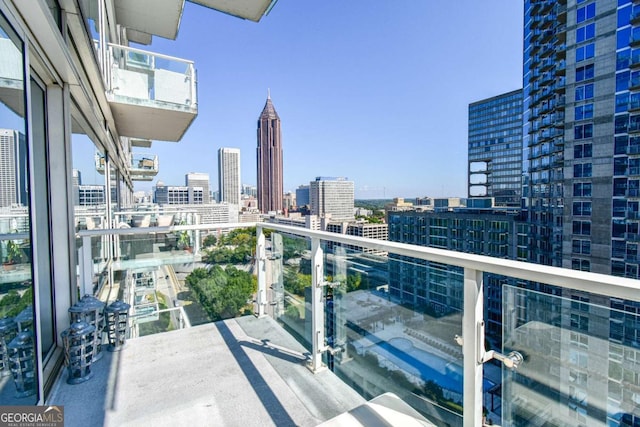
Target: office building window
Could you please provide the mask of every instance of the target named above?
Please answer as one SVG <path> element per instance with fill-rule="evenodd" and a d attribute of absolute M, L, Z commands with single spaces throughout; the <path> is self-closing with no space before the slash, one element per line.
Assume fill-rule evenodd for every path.
<path fill-rule="evenodd" d="M 617 94 L 615 100 L 616 103 L 615 108 L 615 112 L 618 113 L 628 111 L 629 103 L 629 99 L 630 97 L 628 92 L 624 92 L 626 93 Z"/>
<path fill-rule="evenodd" d="M 589 202 L 585 201 L 582 201 L 578 202 L 573 202 L 572 210 L 573 214 L 573 215 L 580 216 L 589 216 L 591 215 L 592 205 L 590 201 Z"/>
<path fill-rule="evenodd" d="M 593 103 L 583 105 L 575 107 L 575 120 L 582 120 L 589 119 L 593 118 Z"/>
<path fill-rule="evenodd" d="M 591 233 L 591 222 L 589 221 L 573 221 L 572 224 L 573 234 L 580 235 L 590 235 Z"/>
<path fill-rule="evenodd" d="M 592 163 L 583 163 L 581 164 L 575 164 L 574 167 L 574 178 L 591 177 L 592 175 Z"/>
<path fill-rule="evenodd" d="M 595 23 L 591 23 L 581 27 L 576 28 L 576 43 L 580 43 L 595 38 Z"/>
<path fill-rule="evenodd" d="M 594 86 L 593 82 L 588 84 L 575 87 L 575 100 L 578 101 L 582 100 L 591 99 L 594 97 Z"/>
<path fill-rule="evenodd" d="M 574 183 L 573 186 L 573 193 L 574 197 L 591 197 L 592 193 L 592 184 L 590 183 Z"/>
<path fill-rule="evenodd" d="M 616 57 L 616 70 L 622 70 L 628 68 L 630 64 L 631 60 L 631 51 L 630 49 L 627 49 L 617 52 Z"/>
<path fill-rule="evenodd" d="M 578 8 L 576 12 L 576 19 L 577 23 L 580 23 L 586 20 L 594 18 L 596 9 L 595 7 L 595 3 L 592 3 L 585 6 Z"/>
<path fill-rule="evenodd" d="M 625 114 L 621 115 L 615 116 L 614 123 L 615 133 L 617 134 L 621 133 L 625 133 L 628 131 L 629 121 L 629 116 L 628 114 Z"/>
<path fill-rule="evenodd" d="M 579 67 L 576 70 L 576 82 L 579 82 L 585 80 L 594 78 L 594 64 L 590 64 L 585 66 Z"/>
<path fill-rule="evenodd" d="M 576 144 L 574 147 L 574 158 L 588 158 L 592 157 L 592 146 L 591 142 L 586 144 Z"/>
<path fill-rule="evenodd" d="M 591 244 L 590 240 L 579 239 L 576 239 L 572 240 L 572 252 L 575 253 L 579 254 L 590 255 L 591 252 L 590 247 L 591 249 L 590 244 Z"/>
<path fill-rule="evenodd" d="M 573 313 L 570 317 L 571 323 L 571 327 L 574 328 L 584 331 L 588 331 L 589 321 L 589 317 L 587 316 L 577 314 Z"/>
<path fill-rule="evenodd" d="M 588 124 L 583 124 L 574 126 L 574 139 L 578 140 L 581 139 L 591 138 L 593 135 L 593 124 L 591 123 L 586 123 Z"/>

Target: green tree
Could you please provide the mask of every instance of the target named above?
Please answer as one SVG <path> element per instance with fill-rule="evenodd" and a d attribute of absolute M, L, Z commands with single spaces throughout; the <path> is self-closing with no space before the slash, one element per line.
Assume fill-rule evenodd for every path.
<path fill-rule="evenodd" d="M 209 247 L 216 246 L 218 240 L 215 235 L 211 235 L 213 234 L 206 236 L 203 241 L 203 246 L 205 247 Z"/>
<path fill-rule="evenodd" d="M 289 305 L 285 311 L 285 316 L 286 316 L 293 320 L 299 320 L 300 318 L 300 313 L 298 308 L 294 305 Z"/>
<path fill-rule="evenodd" d="M 247 305 L 252 295 L 257 290 L 257 279 L 252 274 L 228 265 L 225 270 L 219 265 L 214 265 L 208 269 L 196 269 L 185 279 L 195 297 L 214 321 L 238 316 Z"/>
<path fill-rule="evenodd" d="M 285 290 L 289 292 L 300 296 L 304 296 L 304 288 L 311 285 L 312 278 L 311 275 L 300 273 L 293 269 L 286 269 L 283 275 L 284 286 Z"/>
<path fill-rule="evenodd" d="M 425 382 L 422 390 L 425 397 L 437 402 L 442 402 L 445 400 L 444 397 L 442 387 L 432 380 L 429 380 Z"/>
<path fill-rule="evenodd" d="M 360 288 L 362 283 L 362 277 L 360 273 L 357 273 L 353 274 L 349 274 L 347 277 L 347 292 L 351 292 L 356 290 Z"/>

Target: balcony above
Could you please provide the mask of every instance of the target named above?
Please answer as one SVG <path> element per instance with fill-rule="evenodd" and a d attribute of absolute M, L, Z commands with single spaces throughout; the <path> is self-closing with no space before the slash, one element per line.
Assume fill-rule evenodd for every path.
<path fill-rule="evenodd" d="M 119 135 L 134 138 L 178 142 L 197 115 L 196 73 L 193 62 L 132 48 L 109 44 L 109 64 L 107 72 L 107 97 L 110 103 Z"/>
<path fill-rule="evenodd" d="M 157 155 L 133 155 L 130 171 L 132 180 L 137 181 L 151 181 L 158 174 L 159 168 Z"/>
<path fill-rule="evenodd" d="M 14 112 L 20 116 L 24 116 L 24 85 L 22 73 L 22 59 L 21 54 L 10 39 L 0 37 L 0 58 L 3 58 L 0 62 L 0 101 Z"/>
<path fill-rule="evenodd" d="M 160 2 L 153 0 L 138 0 L 134 2 L 127 0 L 115 0 L 114 5 L 118 24 L 128 28 L 137 34 L 155 35 L 172 40 L 176 38 L 181 20 L 184 6 L 184 0 L 167 0 Z M 142 37 L 138 36 L 135 41 L 142 40 Z"/>
<path fill-rule="evenodd" d="M 130 141 L 131 145 L 135 147 L 139 147 L 150 148 L 152 144 L 152 141 L 147 139 L 132 138 Z"/>
<path fill-rule="evenodd" d="M 194 3 L 198 4 L 226 13 L 230 15 L 257 22 L 273 7 L 277 0 L 188 0 Z"/>
<path fill-rule="evenodd" d="M 157 155 L 143 154 L 134 154 L 129 167 L 132 180 L 137 181 L 151 181 L 158 174 L 159 168 L 159 163 Z M 95 161 L 96 171 L 101 174 L 105 174 L 105 165 L 104 156 L 96 152 Z"/>

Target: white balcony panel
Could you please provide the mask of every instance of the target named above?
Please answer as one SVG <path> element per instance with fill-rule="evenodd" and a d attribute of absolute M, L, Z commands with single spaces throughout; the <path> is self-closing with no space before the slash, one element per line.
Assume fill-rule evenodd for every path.
<path fill-rule="evenodd" d="M 132 71 L 115 68 L 114 67 L 113 74 L 114 81 L 117 82 L 113 89 L 113 95 L 140 99 L 149 99 L 149 75 L 135 71 Z"/>
<path fill-rule="evenodd" d="M 182 104 L 189 103 L 191 100 L 191 83 L 188 77 L 181 73 L 174 72 L 160 69 L 155 71 L 155 97 L 156 101 L 169 102 L 169 103 Z"/>
<path fill-rule="evenodd" d="M 115 0 L 116 17 L 118 24 L 137 31 L 170 39 L 175 39 L 177 35 L 184 7 L 184 0 L 137 0 L 133 1 L 129 0 Z"/>
<path fill-rule="evenodd" d="M 277 0 L 189 0 L 192 2 L 232 15 L 238 17 L 258 22 Z"/>

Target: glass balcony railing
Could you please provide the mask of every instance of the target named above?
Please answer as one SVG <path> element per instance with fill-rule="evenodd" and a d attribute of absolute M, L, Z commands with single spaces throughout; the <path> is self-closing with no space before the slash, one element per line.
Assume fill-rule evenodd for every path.
<path fill-rule="evenodd" d="M 192 309 L 175 300 L 189 291 L 183 275 L 203 262 L 219 262 L 203 244 L 205 236 L 223 236 L 232 230 L 255 227 L 255 243 L 248 241 L 245 256 L 220 258 L 222 265 L 232 264 L 258 277 L 254 313 L 276 319 L 285 330 L 307 348 L 309 368 L 314 372 L 326 367 L 366 398 L 392 391 L 437 425 L 482 425 L 483 414 L 494 423 L 505 425 L 622 425 L 640 415 L 634 390 L 640 390 L 640 335 L 638 281 L 419 246 L 343 235 L 267 223 L 86 230 L 78 232 L 80 289 L 106 301 L 119 297 L 132 302 L 132 337 L 187 327 L 193 322 Z M 182 233 L 189 237 L 189 247 L 180 244 Z M 225 246 L 223 250 L 233 254 L 236 248 Z M 490 304 L 485 308 L 485 295 L 491 295 Z"/>
<path fill-rule="evenodd" d="M 635 360 L 639 347 L 636 338 L 628 332 L 638 324 L 638 315 L 623 309 L 615 309 L 586 302 L 509 286 L 503 288 L 504 335 L 505 351 L 515 347 L 529 359 L 516 371 L 503 373 L 503 395 L 515 396 L 513 399 L 503 399 L 503 424 L 508 425 L 531 425 L 541 422 L 546 425 L 635 425 L 627 422 L 638 418 L 638 411 L 634 391 L 637 387 L 637 367 Z"/>
<path fill-rule="evenodd" d="M 195 74 L 195 69 L 192 61 L 118 45 L 109 44 L 109 56 L 111 60 L 111 72 L 109 84 L 109 89 L 114 95 L 134 99 L 140 101 L 155 101 L 159 103 L 172 104 L 168 107 L 190 110 L 196 109 Z"/>

